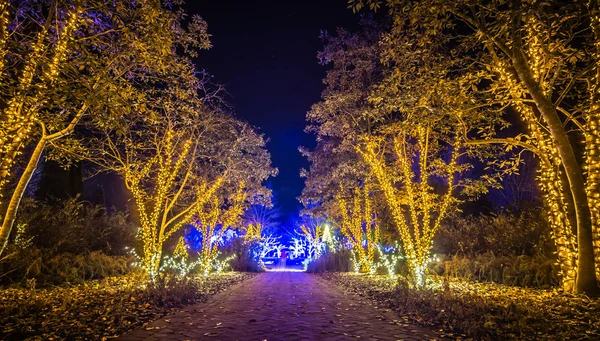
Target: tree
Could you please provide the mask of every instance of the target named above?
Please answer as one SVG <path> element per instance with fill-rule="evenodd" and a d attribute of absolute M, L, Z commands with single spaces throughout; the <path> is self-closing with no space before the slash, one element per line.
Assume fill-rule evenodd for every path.
<path fill-rule="evenodd" d="M 372 274 L 376 271 L 375 258 L 376 251 L 380 240 L 380 230 L 378 221 L 371 205 L 370 192 L 370 187 L 364 184 L 362 191 L 357 187 L 353 192 L 350 203 L 343 196 L 345 191 L 342 188 L 336 199 L 338 205 L 341 218 L 337 224 L 341 232 L 352 246 L 353 254 L 355 258 L 355 267 L 365 272 Z"/>
<path fill-rule="evenodd" d="M 600 201 L 600 147 L 598 143 L 600 118 L 599 91 L 600 14 L 597 0 L 571 2 L 567 1 L 547 2 L 512 0 L 508 1 L 499 0 L 483 3 L 465 0 L 449 2 L 444 1 L 410 2 L 387 1 L 390 13 L 394 18 L 395 30 L 420 30 L 431 40 L 446 36 L 468 51 L 474 62 L 470 71 L 473 78 L 464 85 L 477 95 L 486 98 L 487 108 L 492 112 L 508 107 L 517 114 L 527 128 L 527 133 L 509 137 L 489 136 L 485 139 L 469 139 L 471 144 L 500 144 L 508 147 L 517 146 L 533 152 L 540 160 L 538 181 L 550 212 L 549 217 L 557 247 L 565 289 L 592 295 L 599 293 L 596 275 L 600 253 L 599 247 Z M 350 1 L 357 10 L 367 2 L 373 8 L 379 7 L 380 1 Z"/>
<path fill-rule="evenodd" d="M 270 195 L 261 183 L 276 171 L 270 167 L 270 157 L 265 148 L 265 140 L 246 124 L 211 106 L 197 95 L 202 84 L 184 74 L 176 73 L 167 78 L 169 88 L 147 88 L 141 105 L 132 104 L 137 111 L 105 127 L 103 134 L 90 143 L 89 149 L 93 151 L 94 160 L 104 170 L 119 174 L 132 194 L 141 225 L 140 237 L 142 244 L 140 263 L 153 280 L 158 276 L 165 243 L 180 232 L 185 225 L 195 221 L 203 234 L 205 244 L 202 250 L 205 263 L 212 259 L 216 249 L 211 241 L 217 222 L 225 224 L 225 228 L 234 224 L 245 204 L 246 196 Z M 221 211 L 226 199 L 233 195 L 233 203 L 223 216 Z M 191 65 L 187 73 L 193 75 Z"/>
<path fill-rule="evenodd" d="M 382 76 L 382 66 L 379 60 L 379 48 L 378 41 L 383 29 L 371 20 L 366 19 L 361 22 L 362 30 L 357 33 L 351 33 L 343 29 L 338 29 L 335 35 L 324 32 L 322 37 L 326 43 L 322 51 L 318 53 L 319 62 L 323 65 L 332 65 L 323 81 L 326 86 L 322 94 L 322 101 L 315 103 L 307 114 L 309 124 L 305 130 L 316 135 L 317 145 L 312 151 L 302 147 L 300 151 L 310 161 L 310 170 L 301 170 L 301 176 L 307 179 L 300 199 L 314 216 L 324 216 L 333 211 L 338 211 L 335 199 L 340 187 L 351 188 L 360 180 L 368 176 L 369 170 L 360 160 L 360 156 L 354 148 L 352 139 L 346 138 L 364 132 L 370 132 L 374 125 L 370 117 L 363 114 L 368 97 L 370 87 L 380 81 Z"/>
<path fill-rule="evenodd" d="M 121 114 L 129 109 L 118 105 L 117 95 L 131 94 L 131 83 L 154 73 L 170 69 L 177 57 L 174 49 L 181 47 L 192 53 L 195 48 L 205 48 L 209 46 L 206 24 L 197 16 L 192 18 L 186 29 L 180 23 L 185 13 L 174 7 L 163 6 L 159 1 L 144 0 L 134 3 L 125 3 L 97 1 L 3 1 L 0 5 L 0 91 L 2 95 L 0 121 L 0 209 L 2 215 L 2 226 L 0 230 L 0 255 L 6 245 L 15 219 L 20 201 L 41 157 L 48 146 L 60 148 L 54 150 L 69 150 L 71 156 L 82 148 L 68 136 L 85 120 L 93 121 L 114 120 L 119 116 L 108 117 L 104 115 L 109 107 L 111 112 Z M 54 154 L 47 154 L 51 158 L 59 157 Z"/>
<path fill-rule="evenodd" d="M 351 155 L 352 162 L 344 165 L 343 172 L 353 175 L 355 183 L 372 181 L 380 196 L 382 205 L 377 205 L 376 212 L 389 211 L 409 264 L 416 285 L 422 284 L 425 270 L 430 257 L 433 237 L 450 210 L 462 201 L 486 192 L 489 186 L 497 185 L 498 176 L 485 174 L 481 177 L 465 176 L 474 161 L 496 156 L 490 149 L 474 150 L 462 142 L 462 132 L 478 131 L 483 134 L 493 131 L 493 126 L 499 119 L 485 117 L 480 110 L 470 109 L 472 99 L 461 91 L 460 82 L 452 79 L 446 80 L 439 77 L 456 65 L 455 61 L 436 50 L 428 52 L 411 42 L 419 32 L 404 34 L 402 44 L 396 44 L 397 40 L 392 40 L 397 49 L 389 49 L 390 36 L 382 32 L 375 38 L 344 35 L 335 38 L 334 49 L 327 54 L 334 67 L 328 74 L 322 101 L 314 106 L 307 118 L 316 124 L 311 129 L 316 132 L 319 140 L 334 140 L 336 144 L 330 153 Z M 514 168 L 514 160 L 498 166 L 503 169 Z"/>
<path fill-rule="evenodd" d="M 274 251 L 277 251 L 281 245 L 279 241 L 280 236 L 275 237 L 271 235 L 265 235 L 260 237 L 259 242 L 260 248 L 260 252 L 259 257 L 262 263 L 262 258 L 268 257 L 267 256 L 267 255 Z"/>
<path fill-rule="evenodd" d="M 273 197 L 268 198 L 258 197 L 253 199 L 256 203 L 248 207 L 245 211 L 243 217 L 244 223 L 247 227 L 247 234 L 260 236 L 263 232 L 266 234 L 272 234 L 276 232 L 279 224 L 278 220 L 280 217 L 280 213 L 275 206 L 274 199 Z M 258 228 L 258 233 L 252 231 L 256 228 Z"/>
<path fill-rule="evenodd" d="M 302 222 L 299 225 L 299 234 L 306 240 L 306 244 L 305 255 L 308 259 L 313 260 L 318 259 L 325 250 L 326 243 L 323 240 L 323 233 L 326 226 L 320 220 L 312 218 L 308 216 L 301 217 Z"/>
<path fill-rule="evenodd" d="M 439 229 L 441 223 L 457 200 L 453 195 L 461 183 L 459 179 L 460 171 L 466 169 L 464 165 L 458 165 L 458 157 L 461 152 L 460 146 L 455 143 L 445 146 L 439 138 L 434 137 L 435 132 L 430 126 L 411 123 L 404 127 L 398 127 L 399 133 L 394 137 L 392 162 L 386 162 L 387 156 L 380 143 L 367 141 L 361 152 L 365 160 L 371 167 L 374 174 L 390 208 L 396 225 L 411 274 L 417 286 L 422 286 L 426 269 L 430 259 L 434 236 Z M 441 183 L 443 188 L 434 188 L 434 182 Z M 449 157 L 444 157 L 449 153 Z"/>
<path fill-rule="evenodd" d="M 223 237 L 226 231 L 232 227 L 240 221 L 247 193 L 245 192 L 244 183 L 238 184 L 238 189 L 234 195 L 227 202 L 213 193 L 211 198 L 201 205 L 197 205 L 195 210 L 192 224 L 194 228 L 202 234 L 202 238 L 201 249 L 199 255 L 199 263 L 202 271 L 205 275 L 215 268 L 216 268 L 219 242 Z"/>

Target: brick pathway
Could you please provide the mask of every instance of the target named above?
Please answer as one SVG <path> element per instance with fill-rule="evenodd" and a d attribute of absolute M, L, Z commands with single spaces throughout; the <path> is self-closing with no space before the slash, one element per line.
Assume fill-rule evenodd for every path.
<path fill-rule="evenodd" d="M 151 323 L 144 328 L 132 331 L 120 337 L 121 341 L 160 340 L 358 340 L 431 340 L 436 338 L 436 334 L 428 329 L 398 321 L 398 317 L 392 312 L 377 307 L 370 301 L 350 293 L 346 293 L 340 288 L 313 275 L 300 272 L 268 272 L 241 283 L 213 297 L 206 303 L 187 307 L 182 311 Z"/>

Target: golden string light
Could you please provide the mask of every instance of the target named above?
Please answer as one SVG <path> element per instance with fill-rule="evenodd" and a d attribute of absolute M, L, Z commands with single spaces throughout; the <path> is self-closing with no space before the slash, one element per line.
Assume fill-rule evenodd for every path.
<path fill-rule="evenodd" d="M 495 70 L 499 76 L 500 81 L 504 82 L 504 87 L 509 90 L 511 102 L 524 119 L 531 137 L 529 143 L 537 147 L 541 152 L 538 156 L 541 160 L 537 178 L 543 193 L 545 202 L 550 211 L 548 217 L 551 227 L 551 235 L 555 241 L 560 268 L 563 287 L 567 289 L 573 287 L 577 271 L 577 249 L 576 242 L 568 216 L 569 208 L 569 203 L 565 195 L 565 184 L 562 179 L 564 172 L 558 150 L 554 144 L 550 135 L 544 129 L 531 107 L 523 103 L 522 97 L 525 92 L 521 85 L 509 71 L 509 65 L 499 61 L 495 66 Z"/>
<path fill-rule="evenodd" d="M 199 256 L 201 270 L 205 276 L 212 270 L 222 271 L 224 264 L 218 261 L 218 249 L 219 243 L 226 231 L 239 222 L 243 210 L 246 194 L 243 182 L 238 185 L 238 189 L 232 201 L 228 207 L 224 209 L 221 206 L 218 198 L 213 192 L 208 205 L 198 205 L 194 213 L 193 224 L 194 228 L 202 234 L 202 244 Z M 221 229 L 216 229 L 219 224 Z"/>
<path fill-rule="evenodd" d="M 75 30 L 81 22 L 80 17 L 83 10 L 78 6 L 69 14 L 61 31 L 57 35 L 57 43 L 51 48 L 45 43 L 48 38 L 48 25 L 44 25 L 37 34 L 20 76 L 17 82 L 18 86 L 16 94 L 8 100 L 6 108 L 2 112 L 3 119 L 0 131 L 0 154 L 2 158 L 0 165 L 0 205 L 1 203 L 3 190 L 10 179 L 11 171 L 15 161 L 27 144 L 25 143 L 33 134 L 32 130 L 36 123 L 38 111 L 45 101 L 43 96 L 59 74 L 61 67 L 65 61 L 70 42 L 72 42 Z M 0 7 L 0 24 L 3 28 L 0 32 L 0 47 L 4 50 L 8 33 L 8 3 L 4 1 Z M 44 58 L 50 48 L 54 49 L 50 62 L 44 65 Z M 41 81 L 34 83 L 34 79 L 41 67 L 42 69 Z M 0 54 L 0 69 L 1 71 L 4 61 L 4 56 Z"/>
<path fill-rule="evenodd" d="M 594 60 L 596 61 L 596 71 L 590 82 L 590 109 L 586 112 L 585 137 L 585 152 L 584 156 L 586 175 L 587 173 L 586 192 L 591 215 L 594 251 L 595 256 L 596 274 L 600 279 L 600 77 L 600 13 L 599 9 L 595 7 L 591 0 L 588 4 L 590 11 L 590 19 L 592 31 L 595 38 Z"/>
<path fill-rule="evenodd" d="M 433 169 L 427 164 L 434 159 L 435 154 L 430 145 L 431 135 L 431 127 L 417 124 L 416 143 L 412 144 L 408 141 L 414 136 L 407 132 L 398 134 L 394 141 L 394 153 L 397 165 L 401 168 L 397 182 L 392 175 L 392 171 L 382 156 L 378 155 L 378 143 L 373 139 L 368 139 L 365 143 L 363 148 L 357 147 L 359 153 L 370 167 L 383 193 L 398 231 L 408 265 L 417 286 L 423 285 L 426 269 L 431 257 L 434 236 L 440 226 L 442 220 L 446 215 L 452 201 L 452 193 L 455 187 L 454 178 L 458 171 L 457 163 L 459 146 L 456 140 L 452 150 L 452 154 L 449 161 L 438 160 L 438 164 L 444 164 L 443 171 L 448 187 L 445 193 L 437 194 L 427 182 L 432 174 Z M 418 153 L 409 152 L 411 147 L 417 149 Z M 400 189 L 395 187 L 401 185 Z"/>
<path fill-rule="evenodd" d="M 343 197 L 344 189 L 342 188 L 336 198 L 337 204 L 341 214 L 341 219 L 339 226 L 341 232 L 351 244 L 353 248 L 352 251 L 355 258 L 355 265 L 361 270 L 365 272 L 372 273 L 376 270 L 375 259 L 376 249 L 379 242 L 380 234 L 380 228 L 375 213 L 372 208 L 370 196 L 370 187 L 365 183 L 362 192 L 357 186 L 353 193 L 353 204 L 348 203 Z"/>
<path fill-rule="evenodd" d="M 156 136 L 152 148 L 155 153 L 150 159 L 133 162 L 123 169 L 124 176 L 127 188 L 131 191 L 139 216 L 141 227 L 138 235 L 142 243 L 142 250 L 139 262 L 139 266 L 145 270 L 154 281 L 160 273 L 163 260 L 163 245 L 169 238 L 182 229 L 185 224 L 191 223 L 198 210 L 215 197 L 215 193 L 224 184 L 224 176 L 220 176 L 209 185 L 205 180 L 196 177 L 193 172 L 196 149 L 193 138 L 182 139 L 181 132 L 168 128 L 163 131 L 161 136 Z M 179 202 L 181 195 L 184 190 L 192 194 L 192 199 L 183 205 Z M 135 147 L 128 145 L 126 149 L 130 160 L 135 160 Z M 173 260 L 168 262 L 174 266 Z"/>
<path fill-rule="evenodd" d="M 6 44 L 9 36 L 9 1 L 2 1 L 0 4 L 0 81 L 0 85 L 4 85 L 3 84 L 2 78 L 5 65 L 5 57 L 7 50 Z"/>

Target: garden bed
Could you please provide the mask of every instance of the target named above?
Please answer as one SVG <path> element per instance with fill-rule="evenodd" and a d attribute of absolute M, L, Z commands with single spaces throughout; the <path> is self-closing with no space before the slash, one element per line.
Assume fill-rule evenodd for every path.
<path fill-rule="evenodd" d="M 600 299 L 568 294 L 558 290 L 547 290 L 513 287 L 490 283 L 477 283 L 460 280 L 434 280 L 428 289 L 416 290 L 409 288 L 404 281 L 394 281 L 385 276 L 371 276 L 346 273 L 324 273 L 322 277 L 356 293 L 373 299 L 397 312 L 400 316 L 398 324 L 406 321 L 415 322 L 439 330 L 449 337 L 464 339 L 503 340 L 508 339 L 531 340 L 596 340 L 600 339 Z"/>
<path fill-rule="evenodd" d="M 140 327 L 183 306 L 204 301 L 210 296 L 234 284 L 256 275 L 249 273 L 226 273 L 204 277 L 195 277 L 183 282 L 171 282 L 159 288 L 149 289 L 142 278 L 134 274 L 87 282 L 83 284 L 69 287 L 59 287 L 44 289 L 0 289 L 0 340 L 59 340 L 63 339 L 76 340 L 106 340 L 117 336 L 129 330 Z"/>

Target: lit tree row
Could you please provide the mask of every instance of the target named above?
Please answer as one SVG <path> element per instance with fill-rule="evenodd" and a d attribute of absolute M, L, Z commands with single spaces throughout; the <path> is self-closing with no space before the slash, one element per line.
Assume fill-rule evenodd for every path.
<path fill-rule="evenodd" d="M 205 22 L 198 16 L 188 17 L 177 2 L 148 0 L 129 2 L 80 1 L 43 1 L 3 1 L 0 5 L 0 88 L 2 92 L 0 123 L 0 205 L 2 216 L 0 240 L 3 249 L 9 237 L 20 200 L 41 157 L 65 161 L 84 158 L 97 163 L 99 171 L 109 171 L 120 175 L 131 194 L 140 225 L 140 264 L 154 280 L 161 269 L 166 245 L 180 235 L 183 226 L 204 220 L 226 225 L 217 236 L 236 223 L 248 197 L 270 198 L 270 192 L 261 185 L 264 180 L 274 174 L 263 137 L 222 109 L 221 88 L 208 83 L 206 73 L 198 73 L 190 58 L 197 56 L 196 50 L 210 47 Z M 212 244 L 203 249 L 203 259 L 214 258 L 216 246 Z M 212 224 L 210 233 L 212 241 L 216 225 Z"/>
<path fill-rule="evenodd" d="M 109 170 L 121 175 L 132 194 L 141 223 L 140 238 L 142 242 L 141 265 L 153 279 L 158 276 L 165 246 L 170 239 L 179 235 L 185 226 L 191 224 L 202 234 L 202 243 L 200 251 L 200 264 L 203 271 L 208 272 L 216 261 L 219 242 L 227 230 L 238 223 L 249 196 L 260 193 L 268 194 L 260 183 L 274 172 L 270 167 L 269 155 L 264 148 L 265 141 L 248 126 L 225 114 L 212 112 L 193 106 L 193 102 L 174 102 L 163 99 L 161 111 L 141 115 L 142 120 L 133 122 L 120 121 L 117 126 L 107 130 L 90 148 L 98 157 L 94 160 L 105 170 Z M 149 123 L 144 122 L 154 114 L 155 118 Z M 190 111 L 184 116 L 186 107 Z"/>
<path fill-rule="evenodd" d="M 528 131 L 508 138 L 494 134 L 468 143 L 478 144 L 491 143 L 522 148 L 533 152 L 540 158 L 539 183 L 544 193 L 554 237 L 556 241 L 565 289 L 588 294 L 599 294 L 597 276 L 600 257 L 599 219 L 600 201 L 599 171 L 600 164 L 599 125 L 600 39 L 599 28 L 600 14 L 597 0 L 541 2 L 528 0 L 500 0 L 481 3 L 470 1 L 350 1 L 356 10 L 367 4 L 374 10 L 385 3 L 395 22 L 388 41 L 397 49 L 402 49 L 401 31 L 421 31 L 424 37 L 417 42 L 426 50 L 436 41 L 453 41 L 456 47 L 454 57 L 471 61 L 465 78 L 463 92 L 480 99 L 480 105 L 488 110 L 488 115 L 500 115 L 508 110 L 516 112 Z M 455 75 L 466 73 L 455 68 Z M 453 72 L 443 75 L 447 79 Z M 458 26 L 465 27 L 459 33 Z M 464 136 L 471 140 L 476 136 Z"/>

